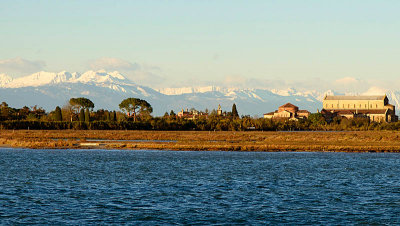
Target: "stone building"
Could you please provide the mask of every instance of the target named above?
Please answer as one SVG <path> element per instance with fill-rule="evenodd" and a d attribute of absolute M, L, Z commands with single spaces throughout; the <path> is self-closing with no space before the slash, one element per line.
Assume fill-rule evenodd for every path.
<path fill-rule="evenodd" d="M 286 103 L 286 104 L 281 106 L 274 112 L 272 112 L 264 114 L 264 118 L 273 119 L 286 119 L 297 120 L 301 118 L 308 118 L 310 114 L 310 112 L 306 110 L 298 110 L 300 109 L 296 106 L 290 103 Z"/>
<path fill-rule="evenodd" d="M 323 108 L 321 112 L 328 121 L 335 117 L 340 117 L 351 118 L 360 117 L 369 118 L 370 121 L 383 122 L 394 122 L 398 119 L 395 113 L 395 106 L 390 104 L 388 99 L 386 95 L 381 96 L 325 96 L 323 100 Z"/>
<path fill-rule="evenodd" d="M 186 110 L 182 109 L 179 113 L 178 111 L 177 117 L 180 118 L 191 120 L 202 118 L 208 118 L 208 114 L 206 113 L 195 110 L 191 110 L 187 109 Z"/>
<path fill-rule="evenodd" d="M 219 116 L 223 114 L 222 109 L 220 105 L 219 103 L 217 111 L 217 115 Z"/>

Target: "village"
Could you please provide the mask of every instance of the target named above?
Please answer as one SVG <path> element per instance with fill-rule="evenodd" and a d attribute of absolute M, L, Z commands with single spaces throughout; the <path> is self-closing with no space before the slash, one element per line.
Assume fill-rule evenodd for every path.
<path fill-rule="evenodd" d="M 395 113 L 395 106 L 389 103 L 389 101 L 386 95 L 380 96 L 325 96 L 323 100 L 323 105 L 321 111 L 315 112 L 321 114 L 328 123 L 337 117 L 350 119 L 359 118 L 364 118 L 369 119 L 370 122 L 398 122 L 398 117 Z M 292 120 L 296 121 L 300 119 L 306 119 L 312 114 L 307 110 L 303 110 L 296 106 L 290 103 L 287 103 L 279 107 L 275 111 L 263 114 L 263 118 L 277 120 Z M 203 112 L 195 110 L 182 109 L 177 115 L 176 117 L 191 120 L 208 117 L 208 112 Z M 216 114 L 219 116 L 228 116 L 226 112 L 223 112 L 219 104 Z M 236 105 L 233 106 L 236 111 L 231 114 L 237 114 Z"/>

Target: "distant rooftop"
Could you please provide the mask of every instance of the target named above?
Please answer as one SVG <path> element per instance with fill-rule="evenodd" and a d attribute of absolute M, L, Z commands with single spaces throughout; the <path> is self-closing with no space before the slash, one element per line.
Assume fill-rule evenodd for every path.
<path fill-rule="evenodd" d="M 287 103 L 283 105 L 278 108 L 298 108 L 298 107 L 290 103 Z"/>
<path fill-rule="evenodd" d="M 382 100 L 386 97 L 385 95 L 375 96 L 346 96 L 342 95 L 344 96 L 327 96 L 323 99 L 326 100 Z"/>

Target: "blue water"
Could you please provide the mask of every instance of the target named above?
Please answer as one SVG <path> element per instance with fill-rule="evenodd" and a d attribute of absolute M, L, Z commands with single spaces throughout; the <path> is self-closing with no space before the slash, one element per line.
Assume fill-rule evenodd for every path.
<path fill-rule="evenodd" d="M 400 154 L 370 153 L 273 153 L 138 151 L 80 150 L 32 150 L 0 149 L 0 224 L 32 223 L 39 224 L 143 224 L 147 225 L 162 224 L 300 224 L 400 224 Z"/>

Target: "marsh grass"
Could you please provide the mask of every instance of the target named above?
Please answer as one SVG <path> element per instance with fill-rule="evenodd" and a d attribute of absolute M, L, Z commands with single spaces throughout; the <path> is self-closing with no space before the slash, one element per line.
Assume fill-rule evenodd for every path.
<path fill-rule="evenodd" d="M 99 140 L 95 142 L 104 144 L 103 148 L 114 149 L 148 149 L 171 150 L 205 150 L 240 151 L 336 151 L 341 152 L 345 151 L 350 152 L 400 152 L 400 132 L 394 131 L 369 131 L 335 132 L 236 132 L 180 131 L 126 131 L 70 130 L 60 130 L 56 131 L 52 130 L 0 130 L 0 145 L 5 146 L 31 148 L 37 149 L 44 148 L 52 148 L 56 149 L 69 148 L 90 148 L 80 146 L 80 142 L 87 142 L 88 139 Z M 154 142 L 158 140 L 161 141 L 177 141 L 175 142 Z M 149 142 L 139 142 L 141 140 Z"/>

